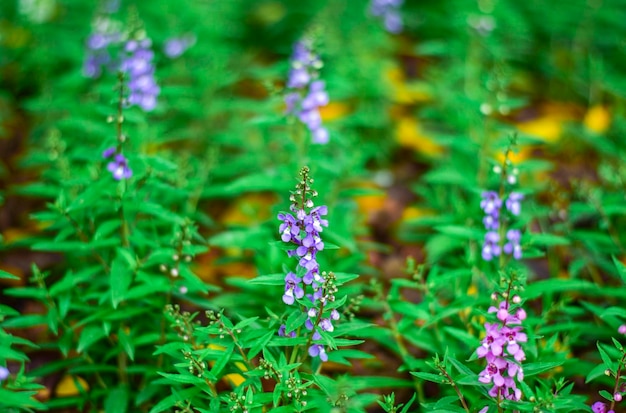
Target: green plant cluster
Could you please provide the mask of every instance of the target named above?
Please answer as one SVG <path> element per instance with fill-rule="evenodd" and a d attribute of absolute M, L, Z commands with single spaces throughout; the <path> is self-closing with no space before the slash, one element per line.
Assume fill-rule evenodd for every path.
<path fill-rule="evenodd" d="M 242 412 L 605 412 L 626 410 L 626 288 L 626 152 L 625 57 L 622 25 L 624 1 L 398 1 L 403 31 L 390 34 L 372 8 L 376 0 L 256 1 L 6 0 L 0 8 L 0 412 Z M 330 142 L 316 145 L 300 114 L 285 111 L 295 45 L 304 40 L 320 58 L 315 68 L 330 101 L 318 109 Z M 140 81 L 120 61 L 148 38 L 151 68 L 141 67 L 159 87 L 154 111 L 131 103 Z M 502 199 L 493 260 L 485 253 L 488 191 Z M 88 74 L 88 58 L 112 49 L 96 77 Z M 313 204 L 327 207 L 328 226 L 310 222 Z M 488 338 L 496 330 L 519 335 L 501 343 L 501 356 Z M 309 276 L 312 255 L 319 280 L 303 283 L 304 293 L 288 281 Z M 103 30 L 112 35 L 106 48 L 90 44 L 93 34 Z M 524 374 L 509 373 L 490 358 L 494 352 Z M 286 214 L 291 214 L 297 229 L 285 236 Z M 492 392 L 494 388 L 519 390 L 520 398 Z M 183 50 L 172 56 L 167 46 L 183 39 Z M 507 204 L 515 195 L 522 197 L 520 211 Z M 512 378 L 497 386 L 497 374 Z"/>

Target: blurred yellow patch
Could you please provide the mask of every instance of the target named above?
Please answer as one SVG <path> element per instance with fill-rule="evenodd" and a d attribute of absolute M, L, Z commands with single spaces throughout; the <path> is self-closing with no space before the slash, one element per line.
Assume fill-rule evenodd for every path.
<path fill-rule="evenodd" d="M 384 208 L 386 197 L 385 193 L 381 191 L 381 193 L 372 194 L 364 195 L 355 195 L 354 199 L 361 214 L 367 216 L 373 212 L 378 211 Z M 375 184 L 367 182 L 369 183 L 364 183 L 364 188 L 379 189 Z"/>
<path fill-rule="evenodd" d="M 260 23 L 266 26 L 274 24 L 281 20 L 286 14 L 286 10 L 284 6 L 281 2 L 277 1 L 267 1 L 265 2 L 260 2 L 252 14 L 253 18 Z"/>
<path fill-rule="evenodd" d="M 518 164 L 527 159 L 531 157 L 532 152 L 532 148 L 528 147 L 517 148 L 516 152 L 509 152 L 508 158 L 514 165 Z M 497 153 L 496 159 L 500 163 L 504 163 L 505 157 L 505 151 Z"/>
<path fill-rule="evenodd" d="M 386 71 L 385 77 L 391 86 L 392 101 L 404 104 L 412 104 L 420 102 L 426 102 L 431 100 L 431 96 L 428 92 L 423 84 L 419 82 L 408 83 L 405 76 L 400 67 L 394 67 Z"/>
<path fill-rule="evenodd" d="M 597 105 L 590 108 L 585 115 L 583 123 L 587 129 L 591 131 L 599 134 L 605 132 L 609 128 L 611 121 L 611 115 L 607 108 L 601 105 Z"/>
<path fill-rule="evenodd" d="M 60 381 L 56 388 L 56 397 L 66 397 L 78 395 L 81 391 L 84 392 L 89 390 L 89 386 L 85 380 L 78 376 L 74 376 L 66 375 Z M 80 391 L 77 386 L 76 381 L 80 387 Z"/>
<path fill-rule="evenodd" d="M 351 108 L 348 104 L 341 102 L 331 102 L 325 106 L 319 108 L 319 110 L 321 117 L 324 122 L 339 119 L 344 117 L 351 112 Z"/>
<path fill-rule="evenodd" d="M 430 210 L 420 208 L 413 206 L 411 206 L 404 209 L 401 218 L 402 222 L 405 222 L 411 220 L 417 219 L 422 217 L 429 216 L 433 215 L 433 212 Z"/>
<path fill-rule="evenodd" d="M 551 143 L 556 141 L 560 138 L 562 131 L 562 120 L 546 117 L 543 117 L 522 123 L 517 125 L 519 130 L 525 133 L 542 139 L 547 142 Z"/>
<path fill-rule="evenodd" d="M 243 225 L 258 224 L 263 222 L 269 218 L 272 205 L 277 202 L 276 195 L 269 193 L 250 193 L 239 197 L 221 217 L 221 221 L 227 225 Z"/>
<path fill-rule="evenodd" d="M 516 125 L 520 131 L 541 139 L 549 143 L 555 142 L 562 136 L 563 127 L 565 122 L 580 119 L 580 107 L 569 103 L 549 102 L 539 106 L 539 115 L 533 119 L 521 122 Z"/>
<path fill-rule="evenodd" d="M 437 157 L 443 153 L 443 148 L 430 137 L 424 134 L 420 124 L 419 124 L 417 120 L 411 117 L 404 117 L 397 122 L 396 133 L 396 141 L 402 146 L 410 148 L 420 153 L 433 157 Z"/>
<path fill-rule="evenodd" d="M 201 280 L 214 284 L 219 285 L 225 277 L 232 276 L 239 276 L 247 278 L 252 278 L 258 275 L 255 266 L 250 263 L 244 262 L 245 256 L 245 252 L 239 248 L 229 248 L 225 249 L 214 247 L 207 253 L 198 255 L 194 261 L 193 271 Z M 218 262 L 218 260 L 222 260 L 227 262 Z"/>

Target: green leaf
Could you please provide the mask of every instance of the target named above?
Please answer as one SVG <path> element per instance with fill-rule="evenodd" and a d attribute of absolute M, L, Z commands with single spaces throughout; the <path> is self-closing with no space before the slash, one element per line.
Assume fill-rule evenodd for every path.
<path fill-rule="evenodd" d="M 285 283 L 284 278 L 285 280 L 285 274 L 279 273 L 273 273 L 275 274 L 270 274 L 258 276 L 248 281 L 250 284 L 267 285 L 275 286 L 278 285 L 284 285 Z"/>
<path fill-rule="evenodd" d="M 308 318 L 307 313 L 297 311 L 293 311 L 289 317 L 286 322 L 286 332 L 296 331 L 299 327 L 303 325 Z"/>
<path fill-rule="evenodd" d="M 187 374 L 171 374 L 167 373 L 159 372 L 159 374 L 167 379 L 177 383 L 190 384 L 200 385 L 204 385 L 205 383 L 204 379 L 198 377 L 193 375 Z"/>
<path fill-rule="evenodd" d="M 151 202 L 139 202 L 131 201 L 133 202 L 128 202 L 125 206 L 128 210 L 153 216 L 162 220 L 168 222 L 178 225 L 184 225 L 185 219 L 179 215 L 165 208 L 160 204 L 155 203 Z"/>
<path fill-rule="evenodd" d="M 524 376 L 530 376 L 542 373 L 546 371 L 552 370 L 552 369 L 561 365 L 565 362 L 563 361 L 558 361 L 554 362 L 541 362 L 524 364 Z"/>
<path fill-rule="evenodd" d="M 439 384 L 445 383 L 446 379 L 442 376 L 437 374 L 422 372 L 410 372 L 410 374 L 419 378 Z"/>
<path fill-rule="evenodd" d="M 248 358 L 251 359 L 261 352 L 271 340 L 275 335 L 274 331 L 268 331 L 266 334 L 256 340 L 255 344 L 250 347 L 248 354 Z"/>
<path fill-rule="evenodd" d="M 524 294 L 526 298 L 531 299 L 537 298 L 541 296 L 545 296 L 546 294 L 569 291 L 577 291 L 584 292 L 588 294 L 591 292 L 599 291 L 598 286 L 595 284 L 587 281 L 570 279 L 565 280 L 561 279 L 551 279 L 535 282 L 529 284 Z"/>
<path fill-rule="evenodd" d="M 602 360 L 606 369 L 614 370 L 613 367 L 614 363 L 612 359 L 605 349 L 604 349 L 602 344 L 599 342 L 597 342 L 597 347 L 599 351 Z"/>
<path fill-rule="evenodd" d="M 119 342 L 126 353 L 133 362 L 134 360 L 135 346 L 132 341 L 130 336 L 125 332 L 124 328 L 120 328 L 118 331 L 118 336 Z"/>
<path fill-rule="evenodd" d="M 402 409 L 400 412 L 401 413 L 406 413 L 410 410 L 409 409 L 414 402 L 417 396 L 417 393 L 413 393 L 413 395 L 411 398 Z"/>
<path fill-rule="evenodd" d="M 618 273 L 622 280 L 622 282 L 626 284 L 626 265 L 625 265 L 621 262 L 614 256 L 612 256 L 613 261 L 618 271 Z"/>
<path fill-rule="evenodd" d="M 96 325 L 89 325 L 84 328 L 81 333 L 78 344 L 77 349 L 78 352 L 83 352 L 96 342 L 105 337 L 105 333 L 101 327 Z"/>
<path fill-rule="evenodd" d="M 599 364 L 594 367 L 594 368 L 590 370 L 586 377 L 585 382 L 586 383 L 588 383 L 598 377 L 603 376 L 605 375 L 606 367 L 604 364 Z"/>
<path fill-rule="evenodd" d="M 105 413 L 126 413 L 128 406 L 128 402 L 129 396 L 128 387 L 122 385 L 110 391 L 105 401 L 104 405 Z"/>
<path fill-rule="evenodd" d="M 484 238 L 484 230 L 480 229 L 476 229 L 465 226 L 455 225 L 442 225 L 438 226 L 435 226 L 435 230 L 443 234 L 451 236 L 455 238 L 471 240 L 480 240 Z"/>
<path fill-rule="evenodd" d="M 608 391 L 603 389 L 599 391 L 599 394 L 607 400 L 609 401 L 613 401 L 613 395 L 609 392 Z"/>
<path fill-rule="evenodd" d="M 220 377 L 223 370 L 227 364 L 230 360 L 234 350 L 234 343 L 232 343 L 226 348 L 221 351 L 220 356 L 215 363 L 211 369 L 211 374 L 216 377 Z"/>
<path fill-rule="evenodd" d="M 529 239 L 530 237 L 530 244 L 534 246 L 543 246 L 548 247 L 560 245 L 569 245 L 570 241 L 568 238 L 561 236 L 551 234 L 541 233 L 531 233 Z"/>
<path fill-rule="evenodd" d="M 19 280 L 20 278 L 10 273 L 3 270 L 0 270 L 0 278 L 8 279 Z"/>
<path fill-rule="evenodd" d="M 111 299 L 113 308 L 117 308 L 120 302 L 124 301 L 127 292 L 132 280 L 133 274 L 130 268 L 125 254 L 118 250 L 118 253 L 112 263 L 110 271 L 110 277 Z"/>
<path fill-rule="evenodd" d="M 7 408 L 11 407 L 22 408 L 34 408 L 41 409 L 45 410 L 45 405 L 33 399 L 32 396 L 36 395 L 38 391 L 11 391 L 0 387 L 0 407 L 4 407 Z"/>

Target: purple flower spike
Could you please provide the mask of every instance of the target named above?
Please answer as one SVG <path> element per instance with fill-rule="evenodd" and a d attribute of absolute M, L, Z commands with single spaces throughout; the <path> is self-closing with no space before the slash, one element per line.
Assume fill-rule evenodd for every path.
<path fill-rule="evenodd" d="M 296 305 L 296 310 L 305 314 L 304 321 L 305 334 L 311 339 L 317 341 L 323 339 L 323 332 L 330 333 L 335 331 L 334 322 L 340 319 L 340 314 L 334 306 L 328 309 L 327 304 L 335 302 L 336 280 L 334 273 L 320 273 L 320 266 L 317 260 L 317 254 L 325 248 L 321 235 L 328 222 L 324 217 L 328 212 L 328 208 L 324 206 L 315 206 L 314 200 L 318 193 L 309 186 L 314 181 L 308 176 L 309 169 L 305 166 L 300 173 L 300 179 L 295 191 L 291 193 L 290 212 L 281 212 L 276 216 L 281 222 L 278 231 L 282 241 L 288 245 L 287 256 L 297 258 L 298 267 L 295 271 L 287 273 L 284 279 L 285 283 L 282 299 L 286 305 Z M 318 357 L 323 362 L 329 360 L 323 344 L 312 344 L 308 350 L 311 357 Z M 278 332 L 281 337 L 286 335 L 285 329 L 282 325 Z M 305 298 L 306 300 L 296 301 Z"/>
<path fill-rule="evenodd" d="M 524 343 L 528 340 L 526 334 L 522 332 L 521 319 L 517 316 L 521 308 L 516 311 L 515 315 L 510 314 L 511 310 L 508 301 L 501 301 L 498 307 L 491 306 L 487 312 L 496 314 L 498 322 L 485 324 L 486 334 L 479 347 L 476 351 L 478 358 L 484 358 L 487 362 L 487 366 L 479 375 L 479 382 L 494 385 L 488 392 L 492 397 L 513 400 L 521 400 L 521 390 L 517 388 L 516 380 L 519 382 L 523 381 L 524 376 L 521 363 L 525 358 L 525 354 L 521 347 L 520 343 Z M 521 302 L 518 296 L 513 302 L 518 303 Z"/>
<path fill-rule="evenodd" d="M 126 43 L 125 48 L 127 55 L 123 60 L 121 66 L 121 70 L 127 73 L 129 79 L 128 86 L 130 91 L 128 102 L 139 106 L 146 111 L 152 111 L 157 106 L 157 97 L 160 93 L 160 89 L 155 80 L 154 75 L 155 68 L 152 62 L 154 55 L 151 49 L 151 39 L 144 39 L 140 41 L 130 40 Z"/>
<path fill-rule="evenodd" d="M 295 115 L 311 131 L 313 143 L 320 144 L 326 144 L 329 140 L 329 135 L 327 130 L 321 126 L 322 122 L 318 107 L 327 105 L 329 100 L 324 81 L 316 80 L 321 63 L 318 56 L 312 52 L 309 44 L 303 40 L 295 44 L 291 59 L 291 67 L 286 86 L 291 90 L 285 96 L 286 112 L 291 115 Z"/>

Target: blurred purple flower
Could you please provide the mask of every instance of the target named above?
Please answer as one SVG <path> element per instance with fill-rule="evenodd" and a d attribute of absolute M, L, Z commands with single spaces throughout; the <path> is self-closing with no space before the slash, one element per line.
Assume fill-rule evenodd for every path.
<path fill-rule="evenodd" d="M 107 164 L 107 168 L 112 174 L 115 180 L 128 179 L 132 177 L 132 170 L 129 168 L 127 159 L 122 154 L 116 153 L 116 148 L 107 148 L 103 153 L 103 158 L 109 158 L 113 157 L 113 161 Z"/>
<path fill-rule="evenodd" d="M 127 55 L 123 60 L 120 69 L 128 75 L 128 85 L 130 92 L 128 99 L 129 104 L 136 104 L 146 111 L 152 111 L 156 106 L 160 89 L 156 82 L 154 75 L 155 69 L 153 63 L 154 54 L 151 49 L 151 40 L 147 38 L 139 41 L 130 40 L 126 43 L 125 48 Z"/>
<path fill-rule="evenodd" d="M 324 81 L 316 80 L 319 76 L 318 72 L 322 64 L 318 56 L 312 52 L 309 44 L 303 40 L 295 44 L 291 59 L 291 68 L 286 85 L 291 91 L 285 95 L 286 112 L 297 117 L 311 131 L 313 144 L 326 144 L 329 140 L 328 130 L 321 126 L 322 120 L 319 111 L 319 107 L 327 105 L 329 100 Z"/>
<path fill-rule="evenodd" d="M 516 216 L 520 214 L 521 210 L 521 206 L 520 201 L 523 200 L 524 196 L 523 194 L 516 192 L 511 192 L 509 195 L 508 199 L 506 201 L 506 207 L 512 214 Z"/>
<path fill-rule="evenodd" d="M 502 206 L 502 202 L 497 192 L 493 191 L 486 191 L 481 194 L 482 200 L 480 204 L 481 209 L 488 215 L 497 214 Z"/>
<path fill-rule="evenodd" d="M 0 366 L 0 382 L 8 378 L 8 377 L 10 373 L 8 369 L 6 367 Z"/>
<path fill-rule="evenodd" d="M 86 42 L 87 50 L 83 67 L 83 75 L 90 78 L 98 78 L 102 73 L 104 68 L 108 68 L 113 60 L 108 50 L 109 45 L 114 44 L 119 41 L 120 36 L 116 33 L 96 32 L 90 35 Z"/>
<path fill-rule="evenodd" d="M 521 236 L 521 232 L 515 229 L 507 230 L 506 237 L 508 242 L 505 244 L 503 249 L 506 254 L 513 255 L 514 258 L 518 260 L 522 258 L 522 252 L 520 244 Z"/>
<path fill-rule="evenodd" d="M 608 408 L 606 404 L 598 401 L 594 403 L 591 407 L 591 408 L 594 413 L 614 413 L 614 410 L 607 410 Z"/>
<path fill-rule="evenodd" d="M 487 261 L 491 261 L 495 257 L 499 256 L 501 252 L 501 247 L 500 249 L 499 242 L 500 238 L 498 233 L 494 231 L 490 231 L 485 234 L 485 239 L 483 245 L 482 252 L 482 256 L 483 260 Z"/>
<path fill-rule="evenodd" d="M 163 50 L 166 56 L 172 59 L 179 57 L 187 50 L 194 45 L 196 40 L 194 35 L 189 34 L 183 36 L 170 38 L 165 42 Z"/>
<path fill-rule="evenodd" d="M 399 9 L 403 2 L 403 0 L 371 0 L 369 10 L 371 15 L 382 18 L 386 30 L 391 33 L 396 34 L 401 32 L 403 28 L 403 23 L 399 11 Z"/>

